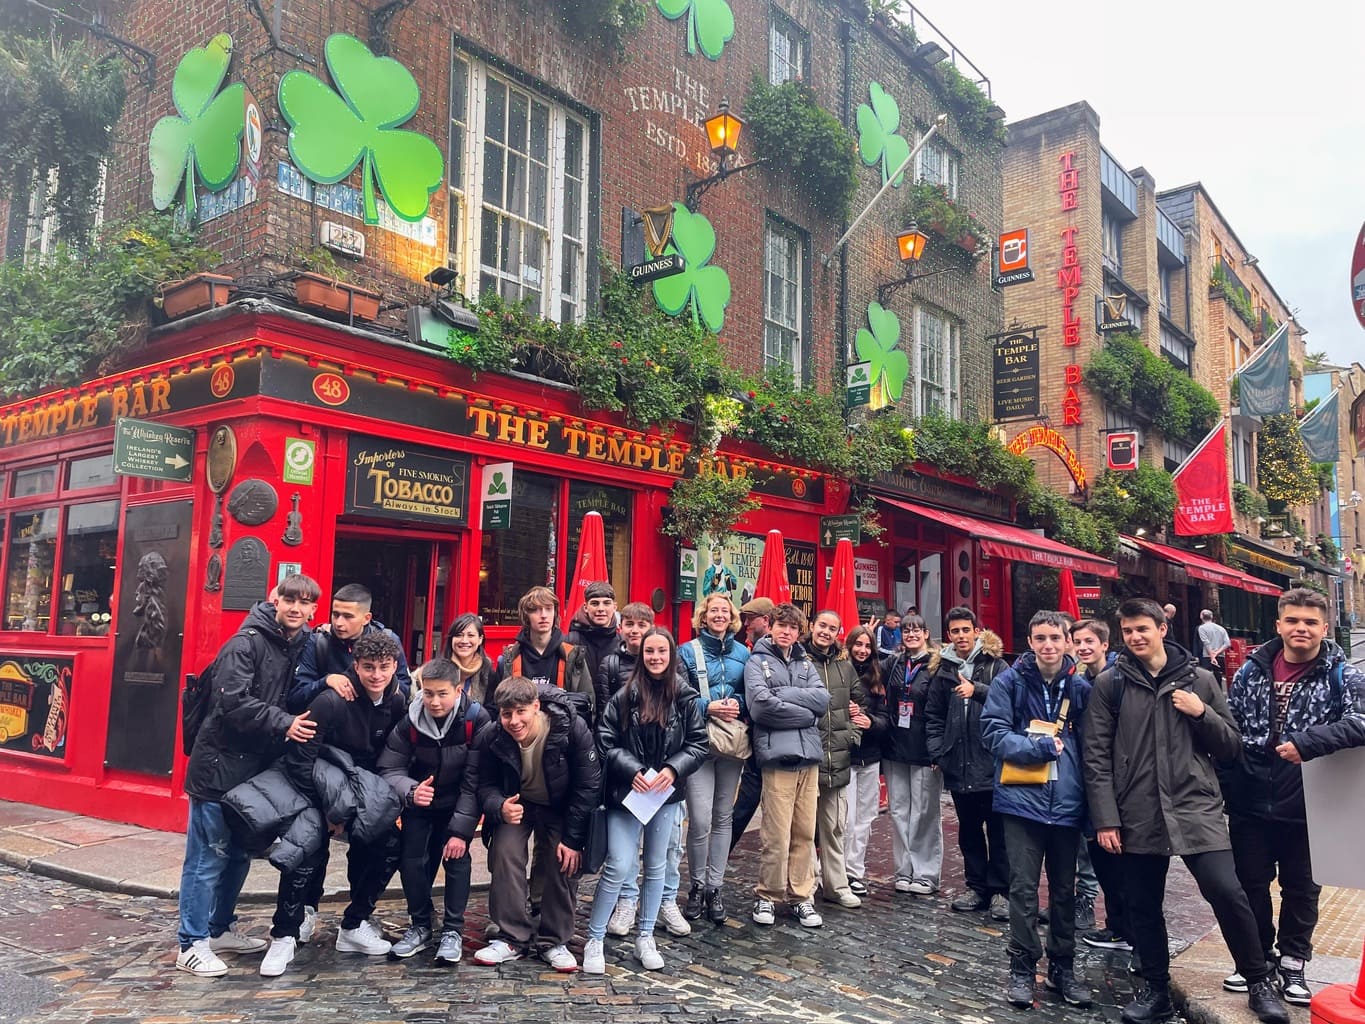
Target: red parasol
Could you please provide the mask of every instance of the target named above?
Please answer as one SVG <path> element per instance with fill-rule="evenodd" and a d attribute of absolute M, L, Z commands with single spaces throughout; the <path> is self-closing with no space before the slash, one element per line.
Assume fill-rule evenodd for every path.
<path fill-rule="evenodd" d="M 855 586 L 854 558 L 852 542 L 847 538 L 841 538 L 837 543 L 829 585 L 821 602 L 816 611 L 832 610 L 840 616 L 841 624 L 838 638 L 841 643 L 849 632 L 859 624 L 859 616 Z"/>
<path fill-rule="evenodd" d="M 784 541 L 781 532 L 775 528 L 768 532 L 755 586 L 754 597 L 767 597 L 777 605 L 791 602 L 791 588 L 788 580 Z"/>
<path fill-rule="evenodd" d="M 584 516 L 580 531 L 578 551 L 571 585 L 566 595 L 565 620 L 572 619 L 580 610 L 585 602 L 585 590 L 590 583 L 608 580 L 604 531 L 602 516 L 599 512 L 589 511 Z"/>
<path fill-rule="evenodd" d="M 1079 620 L 1081 616 L 1072 569 L 1062 569 L 1059 574 L 1058 581 L 1058 610 L 1071 615 L 1073 619 Z"/>

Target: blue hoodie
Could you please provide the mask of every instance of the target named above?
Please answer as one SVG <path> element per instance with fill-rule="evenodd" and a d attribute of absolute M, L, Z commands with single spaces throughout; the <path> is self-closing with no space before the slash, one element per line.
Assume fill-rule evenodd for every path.
<path fill-rule="evenodd" d="M 1047 687 L 1037 666 L 1035 655 L 1030 651 L 994 680 L 988 692 L 981 720 L 983 741 L 994 756 L 997 780 L 1004 760 L 1019 765 L 1035 765 L 1055 760 L 1058 778 L 1041 784 L 996 785 L 992 804 L 995 811 L 1047 824 L 1081 828 L 1086 826 L 1087 810 L 1082 760 L 1082 721 L 1092 686 L 1068 655 L 1064 660 L 1060 678 L 1061 694 L 1071 699 L 1067 720 L 1062 733 L 1063 749 L 1059 756 L 1051 738 L 1031 738 L 1026 735 L 1030 720 L 1056 721 L 1058 708 L 1049 706 Z"/>

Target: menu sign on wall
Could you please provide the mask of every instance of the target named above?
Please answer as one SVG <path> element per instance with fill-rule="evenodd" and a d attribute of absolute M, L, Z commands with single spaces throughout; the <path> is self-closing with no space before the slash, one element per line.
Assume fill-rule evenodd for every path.
<path fill-rule="evenodd" d="M 993 336 L 993 418 L 997 421 L 1020 418 L 1036 418 L 1039 414 L 1039 372 L 1040 342 L 1036 331 L 1026 331 Z"/>
<path fill-rule="evenodd" d="M 66 756 L 67 723 L 69 719 L 74 660 L 70 658 L 55 658 L 42 655 L 13 655 L 0 662 L 0 748 L 62 759 Z"/>
<path fill-rule="evenodd" d="M 467 516 L 469 460 L 441 450 L 353 435 L 348 444 L 346 512 L 365 515 L 463 526 Z"/>

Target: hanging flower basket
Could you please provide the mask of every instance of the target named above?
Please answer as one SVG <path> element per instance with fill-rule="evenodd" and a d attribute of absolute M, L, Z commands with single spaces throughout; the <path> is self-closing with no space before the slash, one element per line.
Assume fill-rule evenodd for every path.
<path fill-rule="evenodd" d="M 225 305 L 230 301 L 235 288 L 235 280 L 229 276 L 211 273 L 201 273 L 181 280 L 162 283 L 158 289 L 163 312 L 170 320 L 203 310 Z"/>
<path fill-rule="evenodd" d="M 299 305 L 332 313 L 351 315 L 356 319 L 371 320 L 377 318 L 381 297 L 380 293 L 318 274 L 310 272 L 300 272 L 293 277 L 296 299 Z"/>

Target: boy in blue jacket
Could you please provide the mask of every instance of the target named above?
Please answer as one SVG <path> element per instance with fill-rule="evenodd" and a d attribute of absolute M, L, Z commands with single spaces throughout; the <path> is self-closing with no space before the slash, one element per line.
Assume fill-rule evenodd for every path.
<path fill-rule="evenodd" d="M 1087 816 L 1080 727 L 1091 686 L 1067 652 L 1070 625 L 1061 611 L 1036 612 L 1029 624 L 1029 651 L 992 683 L 982 715 L 983 740 L 995 758 L 998 784 L 994 791 L 993 808 L 1002 815 L 1010 870 L 1009 916 L 1010 920 L 1008 1003 L 1019 1008 L 1031 1008 L 1035 995 L 1035 967 L 1043 952 L 1037 933 L 1040 870 L 1046 865 L 1050 894 L 1047 985 L 1072 1006 L 1087 1007 L 1091 1002 L 1090 990 L 1075 975 L 1074 883 L 1077 849 Z M 1039 768 L 1040 781 L 1011 781 L 1011 769 Z"/>

